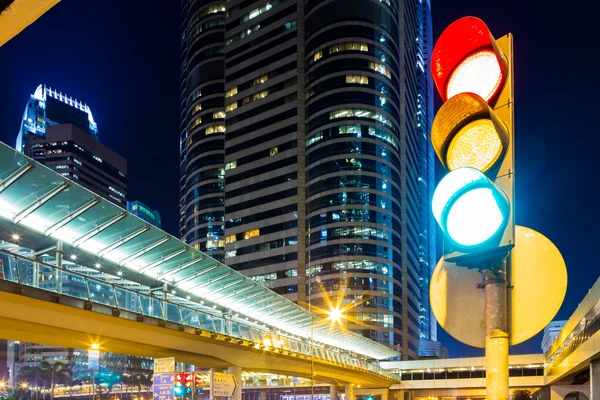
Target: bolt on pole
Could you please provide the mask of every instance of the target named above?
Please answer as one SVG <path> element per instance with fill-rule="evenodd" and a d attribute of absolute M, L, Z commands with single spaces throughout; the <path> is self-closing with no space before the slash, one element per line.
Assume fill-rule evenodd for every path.
<path fill-rule="evenodd" d="M 509 394 L 509 370 L 508 366 L 509 350 L 507 295 L 506 261 L 503 261 L 500 265 L 495 265 L 489 270 L 483 271 L 484 276 L 485 298 L 486 333 L 485 353 L 486 361 L 486 400 L 508 400 Z"/>

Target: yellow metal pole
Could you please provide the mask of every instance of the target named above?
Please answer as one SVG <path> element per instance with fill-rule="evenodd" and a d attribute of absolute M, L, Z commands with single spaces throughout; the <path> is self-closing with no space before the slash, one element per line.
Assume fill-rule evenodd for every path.
<path fill-rule="evenodd" d="M 507 293 L 506 262 L 502 264 L 484 272 L 486 324 L 486 342 L 485 346 L 486 364 L 486 400 L 508 400 L 509 394 L 508 382 L 509 378 L 508 360 L 509 354 L 509 342 L 507 308 Z"/>

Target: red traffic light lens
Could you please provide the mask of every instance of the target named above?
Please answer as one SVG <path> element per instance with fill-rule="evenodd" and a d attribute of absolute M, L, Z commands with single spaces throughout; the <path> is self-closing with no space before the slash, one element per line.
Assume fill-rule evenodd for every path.
<path fill-rule="evenodd" d="M 491 33 L 483 21 L 474 17 L 464 17 L 454 22 L 442 33 L 435 46 L 432 56 L 432 75 L 438 90 L 444 102 L 456 95 L 462 93 L 475 93 L 488 102 L 496 97 L 505 82 L 508 70 L 506 61 L 502 55 Z"/>

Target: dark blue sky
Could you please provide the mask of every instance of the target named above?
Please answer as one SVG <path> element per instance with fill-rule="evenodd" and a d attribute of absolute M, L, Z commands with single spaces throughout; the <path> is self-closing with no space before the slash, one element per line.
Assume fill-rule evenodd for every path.
<path fill-rule="evenodd" d="M 113 0 L 91 1 L 63 0 L 38 21 L 0 49 L 0 140 L 13 145 L 28 95 L 42 82 L 89 104 L 99 128 L 101 141 L 129 160 L 129 198 L 143 201 L 162 212 L 164 229 L 177 235 L 179 175 L 178 161 L 179 111 L 179 0 Z M 584 6 L 554 7 L 547 3 L 508 0 L 501 2 L 466 0 L 433 0 L 434 34 L 435 39 L 446 26 L 459 17 L 472 15 L 482 18 L 497 37 L 512 31 L 515 42 L 517 223 L 536 229 L 554 241 L 565 257 L 569 273 L 569 283 L 566 300 L 557 318 L 568 318 L 598 277 L 600 271 L 593 252 L 600 241 L 595 167 L 592 162 L 597 159 L 596 93 L 599 88 L 595 75 L 598 64 L 596 22 Z M 462 345 L 440 331 L 440 338 L 455 357 L 482 354 L 481 350 Z M 513 349 L 513 353 L 538 352 L 541 340 L 539 336 Z M 538 293 L 541 302 L 553 293 Z"/>

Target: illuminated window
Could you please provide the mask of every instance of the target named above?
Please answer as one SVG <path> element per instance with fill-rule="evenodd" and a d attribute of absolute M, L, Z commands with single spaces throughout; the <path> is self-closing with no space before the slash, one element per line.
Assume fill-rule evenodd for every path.
<path fill-rule="evenodd" d="M 278 152 L 278 147 L 274 147 L 270 149 L 270 155 L 272 156 L 277 154 Z"/>
<path fill-rule="evenodd" d="M 315 62 L 322 58 L 323 54 L 322 50 L 320 50 L 316 52 L 313 57 L 312 62 Z"/>
<path fill-rule="evenodd" d="M 192 129 L 201 124 L 201 118 L 197 118 L 191 123 L 190 128 L 191 129 Z"/>
<path fill-rule="evenodd" d="M 253 81 L 253 86 L 254 86 L 267 82 L 269 78 L 268 79 L 268 75 L 264 75 L 258 78 Z"/>
<path fill-rule="evenodd" d="M 237 255 L 237 249 L 232 249 L 234 250 L 230 250 L 226 251 L 225 256 L 225 258 L 229 258 L 236 257 Z"/>
<path fill-rule="evenodd" d="M 369 68 L 373 70 L 382 74 L 390 79 L 391 79 L 391 73 L 384 65 L 371 62 L 369 64 Z"/>
<path fill-rule="evenodd" d="M 232 103 L 227 105 L 226 108 L 226 112 L 229 112 L 234 110 L 238 108 L 238 102 L 236 101 Z"/>
<path fill-rule="evenodd" d="M 252 97 L 253 101 L 255 101 L 266 97 L 269 95 L 269 91 L 267 90 L 254 94 Z"/>
<path fill-rule="evenodd" d="M 66 165 L 57 165 L 53 167 L 55 168 L 53 169 L 58 169 L 56 170 L 62 169 L 66 169 L 70 168 Z"/>
<path fill-rule="evenodd" d="M 223 111 L 213 112 L 213 119 L 224 119 L 226 116 L 225 112 Z"/>
<path fill-rule="evenodd" d="M 330 53 L 334 53 L 344 51 L 355 51 L 368 52 L 369 49 L 367 44 L 358 42 L 343 42 L 345 43 L 341 43 L 330 46 Z"/>
<path fill-rule="evenodd" d="M 367 76 L 357 75 L 347 75 L 346 78 L 346 83 L 364 84 L 368 84 L 369 82 L 368 78 Z"/>
<path fill-rule="evenodd" d="M 375 120 L 390 127 L 394 127 L 390 119 L 384 115 L 371 110 L 357 109 L 339 109 L 330 112 L 330 119 L 347 118 L 352 118 L 350 117 L 359 118 L 366 118 Z"/>
<path fill-rule="evenodd" d="M 244 233 L 244 239 L 249 239 L 260 236 L 260 230 L 258 229 L 253 229 L 255 230 L 251 230 Z"/>
<path fill-rule="evenodd" d="M 232 161 L 226 164 L 225 169 L 225 170 L 229 170 L 234 169 L 237 167 L 237 160 L 233 161 Z"/>
<path fill-rule="evenodd" d="M 193 115 L 202 110 L 202 108 L 200 104 L 199 104 L 195 106 L 192 111 L 192 115 Z"/>
<path fill-rule="evenodd" d="M 232 243 L 236 242 L 236 235 L 234 234 L 232 235 L 226 236 L 225 241 L 226 244 Z"/>
<path fill-rule="evenodd" d="M 82 162 L 77 159 L 74 158 L 73 161 L 77 164 L 81 166 L 82 166 Z"/>
<path fill-rule="evenodd" d="M 92 155 L 93 158 L 97 161 L 101 163 L 104 161 L 99 157 L 95 155 Z"/>
<path fill-rule="evenodd" d="M 235 87 L 233 88 L 227 92 L 226 91 L 226 96 L 225 96 L 226 98 L 229 97 L 233 96 L 238 93 L 238 91 L 237 87 Z"/>
<path fill-rule="evenodd" d="M 226 131 L 226 127 L 223 125 L 217 125 L 215 126 L 211 126 L 206 128 L 206 130 L 205 134 L 207 135 L 217 133 L 223 133 Z"/>

